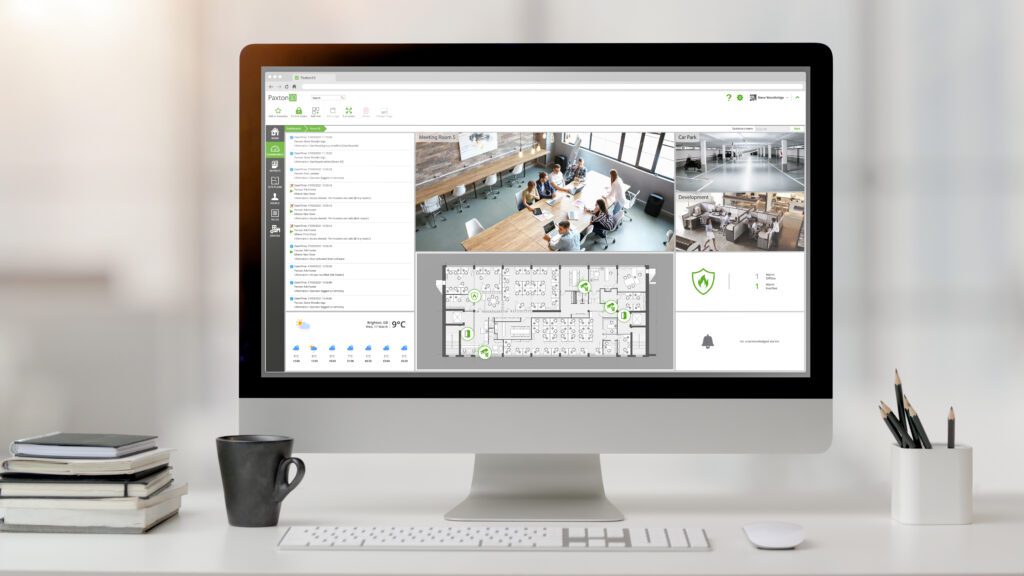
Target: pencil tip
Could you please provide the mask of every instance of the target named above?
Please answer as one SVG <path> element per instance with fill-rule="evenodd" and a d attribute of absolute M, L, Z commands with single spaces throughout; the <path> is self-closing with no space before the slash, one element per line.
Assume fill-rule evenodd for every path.
<path fill-rule="evenodd" d="M 887 414 L 891 412 L 891 410 L 887 404 L 883 401 L 880 401 L 881 407 L 883 411 Z"/>
<path fill-rule="evenodd" d="M 951 420 L 955 419 L 955 415 L 952 405 L 949 410 L 948 417 L 949 420 Z"/>
<path fill-rule="evenodd" d="M 895 369 L 895 383 L 897 384 L 901 384 L 901 379 L 898 372 L 898 369 Z"/>
<path fill-rule="evenodd" d="M 903 401 L 904 409 L 906 410 L 910 410 L 911 406 L 908 399 L 906 395 L 904 393 L 903 397 Z"/>

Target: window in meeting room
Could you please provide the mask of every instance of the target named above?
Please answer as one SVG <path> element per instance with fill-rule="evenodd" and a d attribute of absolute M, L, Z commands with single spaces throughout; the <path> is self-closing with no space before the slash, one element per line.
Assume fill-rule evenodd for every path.
<path fill-rule="evenodd" d="M 664 133 L 554 133 L 526 133 L 449 132 L 416 134 L 416 249 L 420 251 L 544 252 L 549 251 L 660 251 L 672 250 L 672 179 L 654 170 L 662 157 L 659 147 L 667 139 Z M 634 144 L 624 157 L 623 142 L 627 139 Z M 614 149 L 614 157 L 601 153 Z"/>

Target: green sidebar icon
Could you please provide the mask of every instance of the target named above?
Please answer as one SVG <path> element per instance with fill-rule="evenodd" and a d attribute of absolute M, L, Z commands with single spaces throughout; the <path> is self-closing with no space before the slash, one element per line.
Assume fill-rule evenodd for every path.
<path fill-rule="evenodd" d="M 285 143 L 282 141 L 265 142 L 265 158 L 285 158 Z"/>

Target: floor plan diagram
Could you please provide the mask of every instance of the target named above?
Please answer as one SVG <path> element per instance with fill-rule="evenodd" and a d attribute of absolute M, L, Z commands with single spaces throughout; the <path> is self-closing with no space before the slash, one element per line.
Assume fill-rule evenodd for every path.
<path fill-rule="evenodd" d="M 441 293 L 443 299 L 444 335 L 441 345 L 443 357 L 468 357 L 486 360 L 494 357 L 648 357 L 650 285 L 656 271 L 648 266 L 596 265 L 487 266 L 443 266 Z"/>

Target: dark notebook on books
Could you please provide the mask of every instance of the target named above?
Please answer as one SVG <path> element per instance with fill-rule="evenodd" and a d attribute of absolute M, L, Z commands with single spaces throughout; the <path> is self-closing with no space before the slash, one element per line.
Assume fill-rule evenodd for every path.
<path fill-rule="evenodd" d="M 48 434 L 14 441 L 9 449 L 14 456 L 61 458 L 88 458 L 92 459 L 111 458 L 120 458 L 156 448 L 156 436 L 143 435 L 74 433 L 55 432 Z"/>

